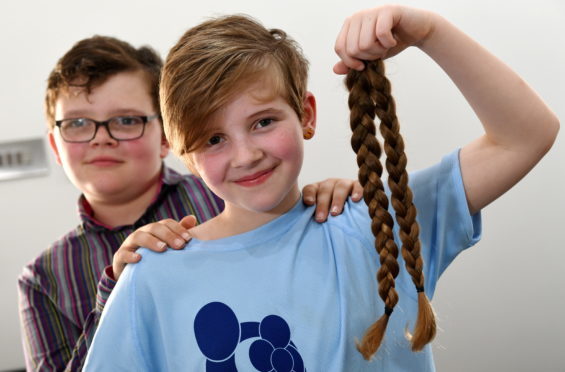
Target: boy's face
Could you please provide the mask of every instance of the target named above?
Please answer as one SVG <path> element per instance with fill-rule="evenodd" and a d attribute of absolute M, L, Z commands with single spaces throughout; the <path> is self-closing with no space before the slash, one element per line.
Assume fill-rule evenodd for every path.
<path fill-rule="evenodd" d="M 258 98 L 267 97 L 270 92 L 259 85 L 254 85 L 249 89 L 238 95 L 225 106 L 212 116 L 210 124 L 215 129 L 204 148 L 184 156 L 213 192 L 226 201 L 226 212 L 231 208 L 242 208 L 250 211 L 283 213 L 292 207 L 300 195 L 297 182 L 303 159 L 303 129 L 307 127 L 315 128 L 315 99 L 309 92 L 305 102 L 305 111 L 304 118 L 301 122 L 292 108 L 278 95 L 267 100 Z"/>
<path fill-rule="evenodd" d="M 168 154 L 168 145 L 163 137 L 159 119 L 154 119 L 146 123 L 143 137 L 134 140 L 118 141 L 111 138 L 105 127 L 99 127 L 95 137 L 88 143 L 67 143 L 62 138 L 59 128 L 55 127 L 49 134 L 49 141 L 57 159 L 74 185 L 82 191 L 88 200 L 109 203 L 120 203 L 132 201 L 158 182 L 162 159 Z M 86 118 L 102 121 L 118 116 L 134 115 L 147 116 L 156 114 L 145 78 L 141 71 L 117 73 L 101 85 L 92 89 L 90 95 L 80 88 L 70 88 L 68 92 L 62 92 L 55 103 L 55 119 Z"/>

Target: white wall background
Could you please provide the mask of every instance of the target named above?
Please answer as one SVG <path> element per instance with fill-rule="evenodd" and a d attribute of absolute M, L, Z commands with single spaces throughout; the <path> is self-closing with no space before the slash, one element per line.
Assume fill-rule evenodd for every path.
<path fill-rule="evenodd" d="M 165 55 L 185 29 L 211 15 L 238 12 L 252 14 L 268 26 L 282 28 L 301 43 L 311 63 L 310 89 L 317 95 L 319 107 L 318 133 L 307 145 L 305 165 L 301 180 L 302 184 L 333 176 L 355 178 L 356 167 L 350 147 L 346 95 L 341 79 L 330 72 L 334 62 L 333 43 L 344 18 L 357 10 L 378 5 L 378 1 L 219 0 L 195 1 L 101 0 L 94 2 L 64 0 L 40 1 L 21 0 L 0 2 L 0 102 L 1 107 L 0 142 L 45 136 L 42 106 L 46 77 L 57 60 L 75 41 L 96 34 L 113 35 L 137 45 L 149 44 Z M 441 329 L 434 345 L 438 371 L 565 371 L 565 244 L 563 240 L 565 197 L 565 153 L 562 130 L 555 146 L 542 162 L 517 186 L 483 212 L 484 238 L 478 245 L 460 256 L 441 279 L 434 302 Z M 561 119 L 565 119 L 565 3 L 559 0 L 522 1 L 518 0 L 420 0 L 402 2 L 434 10 L 448 18 L 505 61 L 528 81 L 550 105 Z M 76 191 L 50 156 L 51 170 L 49 176 L 0 183 L 0 371 L 23 366 L 17 309 L 16 279 L 23 265 L 76 224 Z M 481 133 L 481 126 L 456 89 L 439 68 L 415 48 L 389 61 L 388 66 L 412 170 L 431 164 L 453 148 L 463 145 Z"/>

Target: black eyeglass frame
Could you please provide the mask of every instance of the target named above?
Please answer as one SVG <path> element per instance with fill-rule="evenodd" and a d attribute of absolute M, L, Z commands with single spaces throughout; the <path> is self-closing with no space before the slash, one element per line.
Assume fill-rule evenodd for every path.
<path fill-rule="evenodd" d="M 65 142 L 70 143 L 86 143 L 91 141 L 95 138 L 98 131 L 99 127 L 104 126 L 109 136 L 113 139 L 117 141 L 128 141 L 137 139 L 141 138 L 144 134 L 145 128 L 147 123 L 157 118 L 161 118 L 161 114 L 155 114 L 147 116 L 139 115 L 132 115 L 116 116 L 104 121 L 97 121 L 93 119 L 87 118 L 76 118 L 73 120 L 80 119 L 85 119 L 95 123 L 95 130 L 91 138 L 87 140 L 75 141 L 69 140 L 64 137 L 61 127 L 63 121 L 70 120 L 74 119 L 68 119 L 56 120 L 55 124 L 59 129 L 62 138 Z M 114 136 L 111 131 L 109 127 L 110 122 L 118 118 L 123 118 L 125 117 L 138 118 L 142 120 L 143 124 L 143 127 L 140 135 L 136 137 L 132 138 L 124 139 L 119 139 Z"/>

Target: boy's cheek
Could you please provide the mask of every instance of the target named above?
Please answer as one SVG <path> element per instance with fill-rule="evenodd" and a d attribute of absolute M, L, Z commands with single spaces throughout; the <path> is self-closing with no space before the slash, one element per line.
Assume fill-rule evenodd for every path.
<path fill-rule="evenodd" d="M 60 153 L 59 148 L 61 145 L 57 143 L 57 141 L 53 132 L 48 133 L 48 141 L 51 149 L 55 157 L 56 161 L 59 165 L 62 165 L 61 157 Z"/>

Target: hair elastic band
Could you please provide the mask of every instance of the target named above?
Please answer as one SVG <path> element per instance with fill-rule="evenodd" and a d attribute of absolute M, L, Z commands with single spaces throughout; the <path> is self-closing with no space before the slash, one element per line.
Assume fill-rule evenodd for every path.
<path fill-rule="evenodd" d="M 393 308 L 386 306 L 385 307 L 385 313 L 388 317 L 389 316 L 392 314 L 393 311 Z"/>
<path fill-rule="evenodd" d="M 422 286 L 420 287 L 416 287 L 416 289 L 418 293 L 422 292 L 426 292 L 424 290 L 424 287 Z"/>

